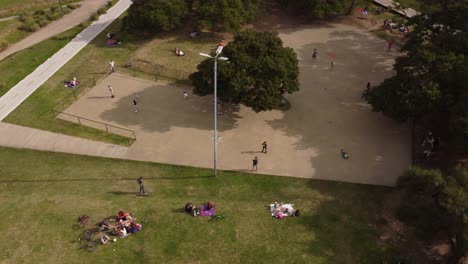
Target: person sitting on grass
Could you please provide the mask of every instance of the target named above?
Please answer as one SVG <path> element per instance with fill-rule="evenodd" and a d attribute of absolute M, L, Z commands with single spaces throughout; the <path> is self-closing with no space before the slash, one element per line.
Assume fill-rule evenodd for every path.
<path fill-rule="evenodd" d="M 201 206 L 199 215 L 202 216 L 211 216 L 214 214 L 215 206 L 214 208 L 214 203 L 210 202 L 206 202 Z"/>
<path fill-rule="evenodd" d="M 74 88 L 79 85 L 79 82 L 76 77 L 73 77 L 73 79 L 67 82 L 66 80 L 65 83 L 65 87 Z"/>
<path fill-rule="evenodd" d="M 178 48 L 175 49 L 175 54 L 178 56 L 184 56 L 185 54 L 183 51 Z"/>
<path fill-rule="evenodd" d="M 122 227 L 117 227 L 115 230 L 115 234 L 121 238 L 125 238 L 127 236 L 127 232 L 126 228 Z"/>
<path fill-rule="evenodd" d="M 130 226 L 127 231 L 128 234 L 133 234 L 141 230 L 142 225 L 138 223 L 132 222 Z"/>
<path fill-rule="evenodd" d="M 195 38 L 199 35 L 198 34 L 197 30 L 194 29 L 193 31 L 189 32 L 189 37 L 191 38 Z"/>

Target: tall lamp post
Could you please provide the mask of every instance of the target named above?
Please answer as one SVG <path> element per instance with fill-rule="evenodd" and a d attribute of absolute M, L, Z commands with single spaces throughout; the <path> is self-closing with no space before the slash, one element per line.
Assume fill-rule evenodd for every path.
<path fill-rule="evenodd" d="M 206 57 L 207 57 L 214 60 L 214 172 L 215 178 L 217 175 L 217 61 L 220 60 L 225 61 L 229 59 L 225 57 L 219 57 L 220 54 L 223 48 L 223 46 L 218 46 L 217 51 L 216 49 L 216 54 L 214 57 L 208 54 L 204 53 L 199 53 L 199 55 Z"/>

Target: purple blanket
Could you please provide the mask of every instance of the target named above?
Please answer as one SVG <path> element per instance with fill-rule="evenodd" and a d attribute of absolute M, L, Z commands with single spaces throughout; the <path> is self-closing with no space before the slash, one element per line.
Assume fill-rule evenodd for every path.
<path fill-rule="evenodd" d="M 214 207 L 209 210 L 208 211 L 208 207 L 206 205 L 202 205 L 200 209 L 201 213 L 200 211 L 200 216 L 213 216 L 215 208 Z"/>

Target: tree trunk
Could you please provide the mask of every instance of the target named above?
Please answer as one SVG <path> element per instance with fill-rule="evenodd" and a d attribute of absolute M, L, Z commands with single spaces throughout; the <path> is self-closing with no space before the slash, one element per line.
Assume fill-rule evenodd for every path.
<path fill-rule="evenodd" d="M 352 0 L 348 10 L 347 15 L 350 15 L 352 11 L 354 6 L 355 6 L 356 2 L 356 0 Z"/>

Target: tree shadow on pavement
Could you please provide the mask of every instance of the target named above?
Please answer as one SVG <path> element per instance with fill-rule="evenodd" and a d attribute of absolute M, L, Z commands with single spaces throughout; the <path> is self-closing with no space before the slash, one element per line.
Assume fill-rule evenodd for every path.
<path fill-rule="evenodd" d="M 393 185 L 403 169 L 410 164 L 406 159 L 406 151 L 409 151 L 409 130 L 407 126 L 398 124 L 379 113 L 373 113 L 368 105 L 360 98 L 368 81 L 374 86 L 392 75 L 393 62 L 396 54 L 385 52 L 385 42 L 369 34 L 350 29 L 348 30 L 332 30 L 325 42 L 310 42 L 295 48 L 299 58 L 301 91 L 287 97 L 292 106 L 290 110 L 284 112 L 283 118 L 266 122 L 272 127 L 296 139 L 295 148 L 299 150 L 316 149 L 318 154 L 310 159 L 315 172 L 314 178 L 375 184 Z M 350 153 L 350 160 L 342 160 L 340 153 L 341 148 Z M 312 59 L 313 48 L 317 49 L 318 55 L 316 60 Z M 330 61 L 335 62 L 335 68 L 330 70 Z M 299 36 L 287 36 L 294 39 Z"/>
<path fill-rule="evenodd" d="M 175 127 L 192 128 L 200 130 L 213 130 L 213 104 L 211 95 L 202 97 L 190 94 L 188 99 L 184 99 L 183 94 L 184 89 L 162 84 L 155 85 L 147 84 L 145 88 L 139 90 L 141 97 L 141 101 L 138 105 L 138 111 L 136 114 L 132 105 L 134 97 L 133 93 L 123 97 L 118 98 L 112 109 L 103 112 L 99 117 L 108 122 L 112 122 L 127 127 L 137 126 L 141 129 L 148 132 L 166 132 Z M 225 114 L 218 116 L 218 131 L 223 131 L 232 129 L 236 127 L 238 121 L 241 117 L 237 113 L 240 107 L 232 104 L 223 109 Z M 131 86 L 134 78 L 126 82 Z"/>

